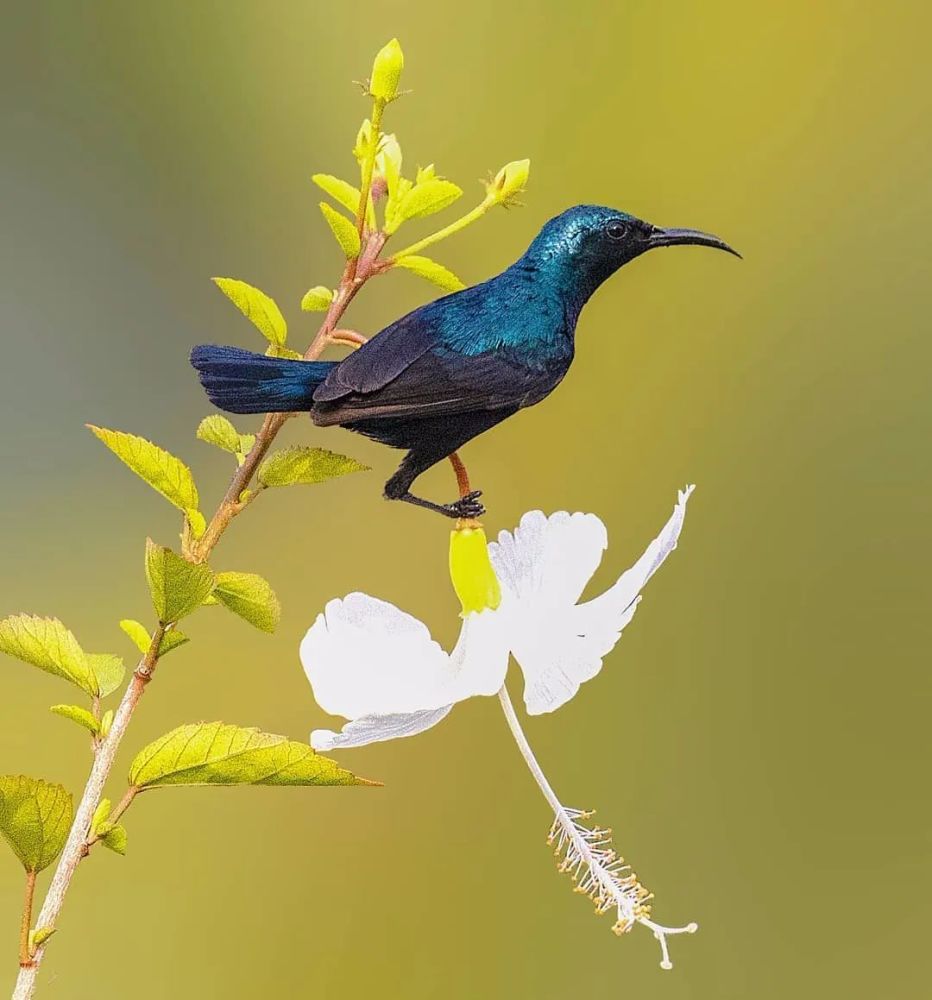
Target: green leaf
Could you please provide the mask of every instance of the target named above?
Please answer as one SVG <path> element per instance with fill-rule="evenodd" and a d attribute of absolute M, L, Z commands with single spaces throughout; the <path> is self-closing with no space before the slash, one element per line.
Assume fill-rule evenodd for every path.
<path fill-rule="evenodd" d="M 125 667 L 122 659 L 112 654 L 87 654 L 86 658 L 89 666 L 97 679 L 100 697 L 105 697 L 119 688 L 123 681 L 125 674 Z"/>
<path fill-rule="evenodd" d="M 461 290 L 467 286 L 450 270 L 430 258 L 414 255 L 399 258 L 394 263 L 395 267 L 400 267 L 428 280 L 447 292 L 453 292 Z"/>
<path fill-rule="evenodd" d="M 148 631 L 143 624 L 137 621 L 129 619 L 120 620 L 120 627 L 136 646 L 139 651 L 144 655 L 147 653 L 151 644 L 151 637 Z"/>
<path fill-rule="evenodd" d="M 174 650 L 185 644 L 189 641 L 188 637 L 177 629 L 173 629 L 166 631 L 161 642 L 159 652 L 159 658 L 163 657 Z"/>
<path fill-rule="evenodd" d="M 393 39 L 376 54 L 369 84 L 369 93 L 376 99 L 387 102 L 394 100 L 397 96 L 397 89 L 404 63 L 403 52 L 397 39 Z"/>
<path fill-rule="evenodd" d="M 101 737 L 106 738 L 110 732 L 114 718 L 114 713 L 113 709 L 107 709 L 104 713 L 101 719 L 100 726 L 100 733 Z"/>
<path fill-rule="evenodd" d="M 0 651 L 16 657 L 45 671 L 70 681 L 92 696 L 100 694 L 97 678 L 88 663 L 86 655 L 71 632 L 57 619 L 41 618 L 25 614 L 19 614 L 0 621 Z"/>
<path fill-rule="evenodd" d="M 148 538 L 146 548 L 145 565 L 146 575 L 155 610 L 161 623 L 166 624 L 176 622 L 202 605 L 214 587 L 214 575 L 208 566 L 188 562 L 168 548 L 160 546 Z"/>
<path fill-rule="evenodd" d="M 301 308 L 305 311 L 326 311 L 329 307 L 333 299 L 333 292 L 324 286 L 315 286 L 307 291 L 301 300 Z"/>
<path fill-rule="evenodd" d="M 122 461 L 135 473 L 176 507 L 183 511 L 196 510 L 199 506 L 199 497 L 191 471 L 181 460 L 144 438 L 128 433 L 102 428 L 88 424 L 89 429 Z"/>
<path fill-rule="evenodd" d="M 91 835 L 96 835 L 104 823 L 108 820 L 112 806 L 111 800 L 107 798 L 102 798 L 94 813 L 90 827 L 90 831 Z"/>
<path fill-rule="evenodd" d="M 217 574 L 214 595 L 219 602 L 260 630 L 270 633 L 274 632 L 280 620 L 281 608 L 277 596 L 266 580 L 259 575 L 247 573 L 226 572 Z"/>
<path fill-rule="evenodd" d="M 64 847 L 73 818 L 73 803 L 71 794 L 62 786 L 23 776 L 0 776 L 0 832 L 28 872 L 39 872 L 52 863 Z"/>
<path fill-rule="evenodd" d="M 294 360 L 304 360 L 304 356 L 299 352 L 286 347 L 270 347 L 266 353 L 270 356 L 284 358 Z"/>
<path fill-rule="evenodd" d="M 198 439 L 230 453 L 237 454 L 241 449 L 240 435 L 231 422 L 225 417 L 219 414 L 213 414 L 203 419 L 197 429 L 196 435 Z"/>
<path fill-rule="evenodd" d="M 55 714 L 72 721 L 85 728 L 94 735 L 98 735 L 100 731 L 100 725 L 98 721 L 91 712 L 81 706 L 61 704 L 51 706 L 50 711 Z"/>
<path fill-rule="evenodd" d="M 216 277 L 212 279 L 218 287 L 271 344 L 282 347 L 287 341 L 287 325 L 276 302 L 262 291 L 240 280 Z"/>
<path fill-rule="evenodd" d="M 426 217 L 442 210 L 456 201 L 464 193 L 457 185 L 449 181 L 438 178 L 430 178 L 414 186 L 401 197 L 393 210 L 391 220 L 386 223 L 386 232 L 394 233 L 403 221 Z"/>
<path fill-rule="evenodd" d="M 320 209 L 334 236 L 345 256 L 349 260 L 357 258 L 361 247 L 360 238 L 355 224 L 325 202 L 320 202 Z"/>
<path fill-rule="evenodd" d="M 340 767 L 333 761 L 317 754 L 308 745 L 291 741 L 282 736 L 267 734 L 255 729 L 214 722 L 181 726 L 158 739 L 141 751 L 131 765 L 129 780 L 132 786 L 141 789 L 175 785 L 346 785 L 373 784 Z"/>
<path fill-rule="evenodd" d="M 279 487 L 298 484 L 315 484 L 354 472 L 367 471 L 368 467 L 349 457 L 318 448 L 296 446 L 281 450 L 268 458 L 259 469 L 258 480 L 264 487 Z"/>
<path fill-rule="evenodd" d="M 126 855 L 127 843 L 127 833 L 125 828 L 120 824 L 116 824 L 111 827 L 101 838 L 100 842 L 109 849 L 122 856 Z"/>
<path fill-rule="evenodd" d="M 312 181 L 326 193 L 355 216 L 359 208 L 361 197 L 361 191 L 349 183 L 331 175 L 318 173 L 312 176 Z"/>

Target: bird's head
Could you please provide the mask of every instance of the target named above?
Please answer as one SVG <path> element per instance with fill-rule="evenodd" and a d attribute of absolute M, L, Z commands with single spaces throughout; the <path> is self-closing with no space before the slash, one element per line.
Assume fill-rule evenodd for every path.
<path fill-rule="evenodd" d="M 615 209 L 591 205 L 579 205 L 565 211 L 546 223 L 527 251 L 523 260 L 576 285 L 585 298 L 624 264 L 655 248 L 686 245 L 707 246 L 740 256 L 735 250 L 718 237 L 698 230 L 679 228 L 662 228 Z"/>

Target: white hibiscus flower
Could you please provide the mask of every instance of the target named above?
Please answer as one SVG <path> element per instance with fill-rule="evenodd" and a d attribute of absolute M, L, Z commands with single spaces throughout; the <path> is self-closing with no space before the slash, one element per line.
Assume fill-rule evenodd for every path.
<path fill-rule="evenodd" d="M 622 933 L 638 923 L 650 928 L 661 943 L 663 968 L 671 968 L 665 939 L 671 934 L 695 931 L 695 923 L 679 928 L 663 927 L 650 920 L 649 894 L 611 847 L 610 832 L 586 825 L 591 813 L 562 806 L 542 772 L 524 736 L 504 684 L 511 654 L 524 673 L 526 709 L 532 715 L 554 711 L 572 698 L 582 683 L 594 678 L 635 613 L 643 586 L 677 545 L 692 487 L 680 492 L 673 514 L 636 563 L 600 596 L 581 604 L 578 599 L 600 563 L 608 539 L 604 523 L 593 514 L 527 512 L 513 533 L 501 532 L 497 543 L 486 544 L 481 528 L 465 527 L 454 530 L 451 543 L 451 575 L 464 609 L 461 633 L 451 654 L 440 648 L 423 623 L 389 603 L 358 592 L 329 602 L 301 643 L 301 659 L 319 705 L 328 712 L 350 720 L 340 731 L 314 730 L 310 744 L 319 751 L 347 748 L 421 733 L 439 723 L 458 702 L 477 695 L 498 695 L 515 739 L 555 815 L 551 838 L 563 871 L 571 872 L 578 888 L 595 900 L 597 912 L 616 911 L 615 932 Z"/>

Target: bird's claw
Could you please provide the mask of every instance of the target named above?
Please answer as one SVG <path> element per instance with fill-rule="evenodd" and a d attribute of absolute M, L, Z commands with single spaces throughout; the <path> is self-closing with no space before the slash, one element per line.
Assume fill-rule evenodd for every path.
<path fill-rule="evenodd" d="M 461 519 L 473 519 L 481 517 L 485 512 L 485 507 L 477 500 L 482 494 L 482 490 L 474 490 L 457 500 L 443 507 L 450 517 Z"/>

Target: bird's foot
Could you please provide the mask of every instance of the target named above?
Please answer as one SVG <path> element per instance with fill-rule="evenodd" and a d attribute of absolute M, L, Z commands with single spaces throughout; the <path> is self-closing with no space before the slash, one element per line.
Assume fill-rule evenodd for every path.
<path fill-rule="evenodd" d="M 442 506 L 443 510 L 449 517 L 459 519 L 475 519 L 481 517 L 485 512 L 485 507 L 477 500 L 482 494 L 482 490 L 475 490 L 468 493 L 456 501 Z"/>

